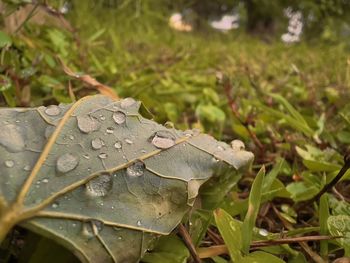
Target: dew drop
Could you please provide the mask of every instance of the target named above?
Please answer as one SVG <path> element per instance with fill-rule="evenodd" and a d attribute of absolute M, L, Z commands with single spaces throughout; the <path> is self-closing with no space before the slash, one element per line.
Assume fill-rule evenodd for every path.
<path fill-rule="evenodd" d="M 98 158 L 105 159 L 108 157 L 107 153 L 101 153 L 98 155 L 100 157 Z"/>
<path fill-rule="evenodd" d="M 31 166 L 29 165 L 25 165 L 23 168 L 24 171 L 30 171 L 31 170 Z"/>
<path fill-rule="evenodd" d="M 55 202 L 50 206 L 55 209 L 58 208 L 59 204 L 56 202 Z"/>
<path fill-rule="evenodd" d="M 213 163 L 218 163 L 219 161 L 217 158 L 213 157 L 212 160 Z"/>
<path fill-rule="evenodd" d="M 114 132 L 114 128 L 113 127 L 109 127 L 106 129 L 106 133 L 109 134 L 113 134 Z"/>
<path fill-rule="evenodd" d="M 156 132 L 152 140 L 152 144 L 158 148 L 162 149 L 166 149 L 172 147 L 174 144 L 175 146 L 175 138 L 173 134 L 168 131 L 159 131 L 157 132 Z"/>
<path fill-rule="evenodd" d="M 137 222 L 137 226 L 141 226 L 142 224 L 142 223 L 139 219 Z"/>
<path fill-rule="evenodd" d="M 100 120 L 104 121 L 106 118 L 104 115 L 99 115 Z"/>
<path fill-rule="evenodd" d="M 92 226 L 90 222 L 85 222 L 82 224 L 82 228 L 81 232 L 83 236 L 89 239 L 94 237 L 95 236 L 93 231 Z"/>
<path fill-rule="evenodd" d="M 265 229 L 259 229 L 259 234 L 262 236 L 268 236 L 268 231 Z"/>
<path fill-rule="evenodd" d="M 52 105 L 48 106 L 45 110 L 45 113 L 50 116 L 56 116 L 60 114 L 61 113 L 61 109 L 56 105 Z"/>
<path fill-rule="evenodd" d="M 115 148 L 117 149 L 121 149 L 122 147 L 122 143 L 120 141 L 116 141 L 114 145 Z"/>
<path fill-rule="evenodd" d="M 134 99 L 129 97 L 130 98 L 126 98 L 122 100 L 120 105 L 121 107 L 121 108 L 125 109 L 134 105 L 137 102 Z"/>
<path fill-rule="evenodd" d="M 44 183 L 48 183 L 50 181 L 46 178 L 41 181 Z"/>
<path fill-rule="evenodd" d="M 52 135 L 55 130 L 55 126 L 50 125 L 46 127 L 44 135 L 46 139 L 49 139 L 51 135 Z"/>
<path fill-rule="evenodd" d="M 113 119 L 118 125 L 123 124 L 126 120 L 126 115 L 125 113 L 121 111 L 116 111 L 118 112 L 114 112 L 113 115 Z"/>
<path fill-rule="evenodd" d="M 66 173 L 74 169 L 75 169 L 79 162 L 79 158 L 70 153 L 68 153 L 61 155 L 57 160 L 56 167 L 58 172 L 62 173 Z"/>
<path fill-rule="evenodd" d="M 192 137 L 193 133 L 192 130 L 187 130 L 185 131 L 184 132 L 185 136 L 188 137 Z"/>
<path fill-rule="evenodd" d="M 24 140 L 25 131 L 20 126 L 12 125 L 14 124 L 9 124 L 1 127 L 0 138 L 0 145 L 4 146 L 8 151 L 13 153 L 23 151 L 25 148 L 25 138 Z"/>
<path fill-rule="evenodd" d="M 245 146 L 243 142 L 239 140 L 233 140 L 231 143 L 231 148 L 235 151 L 240 151 L 245 149 Z"/>
<path fill-rule="evenodd" d="M 92 226 L 93 232 L 96 236 L 101 230 L 102 232 L 103 226 L 104 228 L 104 223 L 98 220 L 92 220 L 90 221 Z"/>
<path fill-rule="evenodd" d="M 75 138 L 73 135 L 69 135 L 69 139 L 72 140 L 76 139 Z"/>
<path fill-rule="evenodd" d="M 217 149 L 220 151 L 223 151 L 225 149 L 223 147 L 219 145 L 218 147 L 217 145 Z"/>
<path fill-rule="evenodd" d="M 103 140 L 99 138 L 94 138 L 96 139 L 92 139 L 91 144 L 92 148 L 95 150 L 101 149 L 105 144 Z"/>
<path fill-rule="evenodd" d="M 89 154 L 83 154 L 83 157 L 86 159 L 90 159 L 90 158 Z"/>
<path fill-rule="evenodd" d="M 6 160 L 4 163 L 7 168 L 12 168 L 14 165 L 15 164 L 13 160 Z"/>
<path fill-rule="evenodd" d="M 78 116 L 77 117 L 77 124 L 80 131 L 84 133 L 89 133 L 97 130 L 100 128 L 100 124 L 96 118 L 88 115 L 80 115 Z"/>
<path fill-rule="evenodd" d="M 128 167 L 127 168 L 127 173 L 129 176 L 136 177 L 142 176 L 144 173 L 145 168 L 145 164 L 141 161 L 140 160 L 136 161 Z"/>
<path fill-rule="evenodd" d="M 133 144 L 133 141 L 129 139 L 125 139 L 125 142 L 128 144 Z"/>
<path fill-rule="evenodd" d="M 88 193 L 89 194 L 93 196 L 106 196 L 111 190 L 113 185 L 113 181 L 110 175 L 106 174 L 103 174 L 89 181 L 86 185 L 86 189 Z"/>
<path fill-rule="evenodd" d="M 76 227 L 78 225 L 76 223 L 72 223 L 72 227 Z"/>

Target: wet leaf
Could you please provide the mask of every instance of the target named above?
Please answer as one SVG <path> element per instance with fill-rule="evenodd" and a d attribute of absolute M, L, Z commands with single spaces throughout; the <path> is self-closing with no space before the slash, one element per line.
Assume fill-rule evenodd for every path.
<path fill-rule="evenodd" d="M 232 167 L 237 171 L 247 166 L 254 156 L 243 149 L 238 150 L 207 135 L 194 132 L 188 133 L 165 127 L 142 117 L 138 112 L 140 103 L 130 98 L 118 101 L 102 95 L 83 98 L 74 104 L 24 109 L 4 109 L 0 111 L 2 130 L 0 141 L 0 169 L 2 173 L 0 179 L 0 241 L 14 224 L 20 224 L 71 249 L 84 262 L 137 262 L 156 237 L 169 234 L 178 224 L 184 215 L 191 207 L 198 193 L 199 187 L 212 176 L 214 170 L 223 165 Z"/>

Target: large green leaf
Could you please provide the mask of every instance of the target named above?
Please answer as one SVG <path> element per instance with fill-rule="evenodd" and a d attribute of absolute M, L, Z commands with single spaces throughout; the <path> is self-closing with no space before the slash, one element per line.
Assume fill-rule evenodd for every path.
<path fill-rule="evenodd" d="M 233 148 L 209 136 L 192 131 L 184 132 L 165 127 L 142 117 L 138 112 L 140 103 L 130 98 L 118 102 L 104 96 L 85 97 L 74 104 L 24 109 L 4 109 L 0 111 L 0 121 L 2 125 L 0 136 L 0 241 L 12 226 L 19 224 L 56 241 L 72 249 L 82 261 L 99 262 L 137 262 L 157 235 L 167 235 L 177 226 L 196 198 L 200 185 L 210 178 L 217 167 L 225 164 L 233 167 L 237 170 L 244 168 L 253 158 L 252 153 Z"/>

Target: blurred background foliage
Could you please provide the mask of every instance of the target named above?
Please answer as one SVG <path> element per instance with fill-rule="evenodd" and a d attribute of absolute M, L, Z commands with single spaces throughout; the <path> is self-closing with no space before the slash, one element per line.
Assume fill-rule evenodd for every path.
<path fill-rule="evenodd" d="M 83 74 L 87 74 L 114 89 L 120 97 L 133 97 L 142 101 L 160 123 L 171 121 L 179 129 L 198 128 L 222 140 L 229 141 L 238 138 L 244 141 L 249 149 L 255 153 L 256 159 L 252 168 L 238 184 L 232 176 L 224 176 L 208 183 L 202 190 L 202 209 L 190 215 L 186 222 L 195 244 L 213 244 L 213 234 L 218 235 L 211 211 L 220 207 L 236 219 L 243 220 L 247 212 L 249 191 L 255 174 L 263 163 L 267 170 L 259 203 L 261 207 L 255 225 L 274 233 L 299 229 L 299 233 L 343 234 L 348 237 L 338 241 L 314 242 L 305 245 L 275 246 L 267 251 L 292 262 L 305 262 L 313 257 L 322 262 L 344 256 L 350 256 L 349 232 L 337 229 L 337 223 L 344 223 L 350 230 L 350 195 L 349 172 L 331 193 L 327 194 L 322 207 L 316 204 L 297 210 L 295 204 L 313 197 L 334 178 L 344 163 L 343 158 L 350 142 L 350 0 L 301 0 L 183 1 L 131 0 L 72 1 L 50 0 L 46 1 L 14 0 L 2 0 L 0 4 L 1 19 L 0 44 L 0 106 L 23 107 L 73 102 L 75 98 L 98 92 L 78 79 Z M 146 257 L 146 262 L 185 262 L 189 251 L 174 235 Z M 291 29 L 287 13 L 299 12 L 302 24 L 301 36 L 296 43 L 285 43 L 280 36 Z M 239 16 L 239 28 L 223 32 L 213 29 L 208 22 L 227 13 Z M 168 27 L 169 18 L 174 12 L 181 13 L 184 23 L 191 25 L 191 32 L 181 32 Z M 77 74 L 77 79 L 65 74 L 60 60 Z M 212 257 L 211 262 L 226 262 L 227 257 Z M 171 255 L 176 250 L 177 257 Z M 168 261 L 163 258 L 174 258 Z"/>

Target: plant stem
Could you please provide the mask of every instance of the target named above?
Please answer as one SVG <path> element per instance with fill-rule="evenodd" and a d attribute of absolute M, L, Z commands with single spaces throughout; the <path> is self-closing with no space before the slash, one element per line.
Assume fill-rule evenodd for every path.
<path fill-rule="evenodd" d="M 1 215 L 0 216 L 0 245 L 6 237 L 9 232 L 15 225 L 18 221 L 17 213 L 8 212 L 8 210 Z"/>

